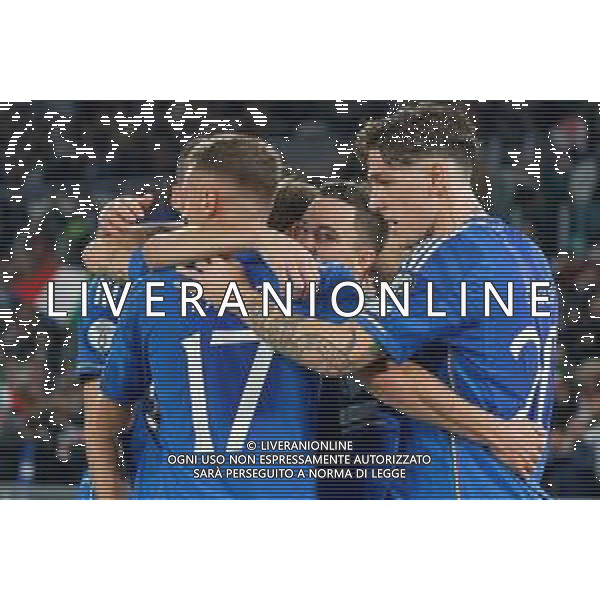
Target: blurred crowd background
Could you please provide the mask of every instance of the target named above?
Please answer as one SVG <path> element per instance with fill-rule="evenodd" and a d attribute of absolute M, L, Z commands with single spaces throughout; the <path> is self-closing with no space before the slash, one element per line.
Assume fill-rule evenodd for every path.
<path fill-rule="evenodd" d="M 73 317 L 48 319 L 46 301 L 47 282 L 57 282 L 61 306 L 74 315 L 78 308 L 78 283 L 88 278 L 81 262 L 81 251 L 94 234 L 98 209 L 116 196 L 147 190 L 160 194 L 169 185 L 182 146 L 190 137 L 218 128 L 251 132 L 266 138 L 281 150 L 288 166 L 302 171 L 315 185 L 336 178 L 359 179 L 365 176 L 351 148 L 355 133 L 366 118 L 383 116 L 395 105 L 388 101 L 172 101 L 58 102 L 36 101 L 29 103 L 0 103 L 0 271 L 0 497 L 70 497 L 85 468 L 80 393 L 69 372 L 74 353 Z M 600 411 L 600 292 L 600 181 L 600 117 L 598 104 L 579 101 L 525 102 L 471 102 L 482 141 L 481 170 L 478 183 L 484 205 L 492 212 L 534 237 L 553 265 L 562 292 L 564 304 L 554 429 L 545 483 L 550 494 L 559 498 L 600 498 L 600 427 L 595 424 Z"/>

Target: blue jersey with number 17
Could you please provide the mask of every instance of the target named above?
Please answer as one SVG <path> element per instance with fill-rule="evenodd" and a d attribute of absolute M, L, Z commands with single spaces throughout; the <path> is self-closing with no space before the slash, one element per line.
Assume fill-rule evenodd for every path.
<path fill-rule="evenodd" d="M 403 266 L 393 288 L 399 293 L 407 279 L 410 283 L 408 316 L 403 316 L 391 302 L 386 317 L 367 309 L 358 318 L 361 324 L 395 362 L 434 356 L 438 358 L 428 366 L 463 398 L 504 420 L 529 419 L 549 428 L 553 397 L 553 354 L 558 322 L 558 297 L 546 259 L 531 241 L 499 220 L 485 215 L 471 220 L 459 231 L 450 237 L 429 240 L 421 244 Z M 540 483 L 543 460 L 534 474 L 525 482 L 497 459 L 482 445 L 432 426 L 403 417 L 402 449 L 432 455 L 432 464 L 410 468 L 406 481 L 395 487 L 399 497 L 416 498 L 544 498 Z M 486 308 L 485 291 L 491 284 L 505 302 L 508 316 L 492 296 Z M 533 283 L 540 284 L 535 294 L 544 300 L 532 302 Z"/>
<path fill-rule="evenodd" d="M 260 462 L 253 445 L 265 440 L 310 441 L 314 436 L 312 418 L 319 389 L 318 376 L 276 352 L 254 335 L 237 316 L 229 314 L 219 317 L 211 305 L 201 302 L 205 317 L 188 305 L 187 316 L 182 316 L 180 306 L 181 278 L 174 270 L 162 270 L 140 277 L 132 287 L 116 333 L 102 382 L 103 391 L 119 403 L 129 403 L 143 397 L 145 389 L 152 383 L 161 418 L 156 440 L 147 444 L 141 457 L 135 484 L 134 498 L 316 498 L 315 481 L 301 475 L 298 468 Z M 267 280 L 276 283 L 268 267 L 253 253 L 240 258 L 248 276 L 255 286 Z M 146 284 L 164 282 L 164 287 L 154 288 L 152 294 L 164 300 L 153 304 L 153 311 L 163 311 L 166 316 L 146 316 Z M 199 464 L 168 464 L 175 461 L 173 455 L 196 454 Z"/>

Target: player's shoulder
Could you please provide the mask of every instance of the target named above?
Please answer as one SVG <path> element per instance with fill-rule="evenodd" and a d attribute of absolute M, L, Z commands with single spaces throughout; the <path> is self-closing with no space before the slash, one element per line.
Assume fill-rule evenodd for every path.
<path fill-rule="evenodd" d="M 472 218 L 450 236 L 430 242 L 433 247 L 429 252 L 442 262 L 450 258 L 453 265 L 463 265 L 463 270 L 474 272 L 481 269 L 486 270 L 497 268 L 501 270 L 512 269 L 521 264 L 526 264 L 528 271 L 546 272 L 548 265 L 548 261 L 536 244 L 530 237 L 507 223 L 501 219 L 485 213 Z"/>
<path fill-rule="evenodd" d="M 423 240 L 413 248 L 409 256 L 403 260 L 398 271 L 400 277 L 408 276 L 413 279 L 420 279 L 424 278 L 428 280 L 465 278 L 471 273 L 481 271 L 480 266 L 484 259 L 484 251 L 480 246 L 481 237 L 476 230 L 474 222 L 469 222 L 448 236 L 432 236 Z"/>
<path fill-rule="evenodd" d="M 511 250 L 543 256 L 540 250 L 529 236 L 500 218 L 485 213 L 474 217 L 466 223 L 453 235 L 449 239 L 448 246 L 457 249 L 465 248 L 469 250 L 476 249 L 485 254 L 493 253 L 497 254 L 499 250 Z"/>
<path fill-rule="evenodd" d="M 548 259 L 530 236 L 499 218 L 488 216 L 476 223 L 470 230 L 465 232 L 465 247 L 469 246 L 481 256 L 481 262 L 491 269 L 497 269 L 502 272 L 510 271 L 513 276 L 523 274 L 528 278 L 534 277 L 548 279 L 553 279 Z"/>
<path fill-rule="evenodd" d="M 474 216 L 448 237 L 446 243 L 442 246 L 443 250 L 465 255 L 470 255 L 475 252 L 477 256 L 491 253 L 497 253 L 499 246 L 503 246 L 514 242 L 518 232 L 501 219 L 485 213 Z"/>

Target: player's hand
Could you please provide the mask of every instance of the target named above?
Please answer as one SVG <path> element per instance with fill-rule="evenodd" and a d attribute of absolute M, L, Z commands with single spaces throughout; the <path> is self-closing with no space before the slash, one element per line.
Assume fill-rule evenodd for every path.
<path fill-rule="evenodd" d="M 508 422 L 494 432 L 494 437 L 490 444 L 491 449 L 497 458 L 522 477 L 526 478 L 532 474 L 542 457 L 547 443 L 548 433 L 540 424 L 527 420 L 517 420 Z"/>
<path fill-rule="evenodd" d="M 98 233 L 109 236 L 118 234 L 128 227 L 136 224 L 143 220 L 145 215 L 145 211 L 155 203 L 155 199 L 153 195 L 148 195 L 141 196 L 119 198 L 111 202 L 104 207 L 99 214 L 98 219 Z"/>
<path fill-rule="evenodd" d="M 304 246 L 292 239 L 275 232 L 270 231 L 259 238 L 257 249 L 276 275 L 282 289 L 287 281 L 292 281 L 294 295 L 298 296 L 308 292 L 310 282 L 319 283 L 319 264 L 317 260 Z"/>
<path fill-rule="evenodd" d="M 241 265 L 235 260 L 223 258 L 214 258 L 204 261 L 195 263 L 192 267 L 178 267 L 176 270 L 185 278 L 201 284 L 203 289 L 202 299 L 205 300 L 218 307 L 221 303 L 230 282 L 235 282 L 243 298 L 251 290 L 251 286 Z"/>

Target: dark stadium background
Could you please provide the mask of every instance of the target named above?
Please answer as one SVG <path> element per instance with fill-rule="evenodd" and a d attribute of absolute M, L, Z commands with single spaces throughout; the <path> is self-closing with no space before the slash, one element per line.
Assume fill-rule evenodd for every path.
<path fill-rule="evenodd" d="M 350 146 L 359 125 L 369 117 L 383 116 L 393 104 L 388 101 L 172 101 L 58 102 L 35 101 L 30 103 L 0 103 L 0 145 L 3 167 L 0 171 L 0 255 L 3 275 L 0 284 L 0 330 L 2 345 L 0 376 L 0 497 L 71 497 L 85 467 L 79 392 L 68 375 L 73 351 L 72 322 L 47 319 L 42 297 L 48 281 L 77 281 L 85 278 L 79 255 L 96 227 L 96 209 L 117 195 L 165 187 L 174 172 L 178 154 L 187 138 L 216 127 L 230 127 L 263 136 L 282 150 L 288 166 L 301 170 L 316 183 L 335 176 L 354 179 L 364 176 Z M 481 169 L 489 178 L 483 201 L 491 211 L 533 236 L 554 265 L 565 303 L 555 423 L 563 442 L 555 445 L 545 478 L 548 491 L 556 497 L 592 498 L 600 496 L 600 428 L 593 424 L 600 410 L 599 378 L 600 301 L 593 298 L 600 281 L 600 199 L 597 176 L 600 163 L 599 105 L 581 101 L 491 102 L 473 103 L 482 142 Z"/>

